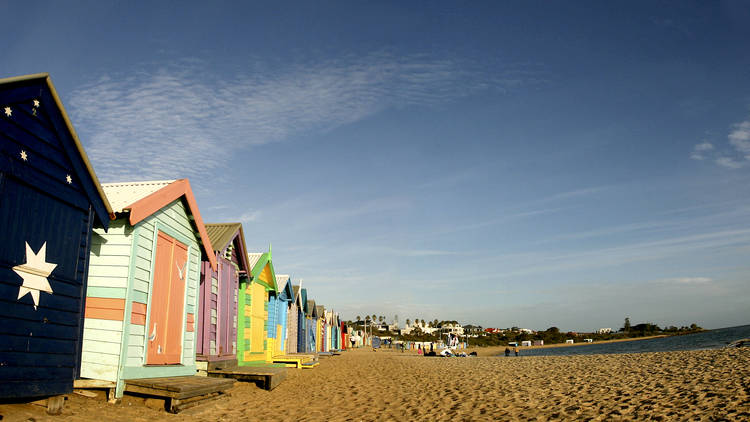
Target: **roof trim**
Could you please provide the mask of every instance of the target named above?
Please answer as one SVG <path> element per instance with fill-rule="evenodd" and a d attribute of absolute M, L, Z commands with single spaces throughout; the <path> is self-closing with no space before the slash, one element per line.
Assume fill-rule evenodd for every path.
<path fill-rule="evenodd" d="M 26 81 L 38 79 L 44 79 L 47 86 L 54 101 L 62 116 L 64 122 L 87 170 L 103 203 L 110 220 L 114 220 L 116 218 L 111 206 L 106 196 L 84 149 L 58 94 L 54 86 L 48 73 L 40 73 L 0 79 L 0 84 Z"/>
<path fill-rule="evenodd" d="M 252 269 L 250 275 L 253 280 L 258 283 L 268 287 L 268 288 L 277 292 L 280 290 L 277 285 L 276 278 L 275 269 L 272 262 L 270 249 L 269 247 L 269 252 L 265 252 L 261 254 L 261 256 Z M 273 285 L 270 285 L 256 278 L 263 270 L 266 264 L 270 264 L 271 273 L 271 277 Z"/>
<path fill-rule="evenodd" d="M 126 207 L 130 210 L 129 217 L 129 222 L 133 226 L 158 211 L 171 202 L 181 197 L 185 197 L 190 212 L 193 216 L 194 223 L 198 231 L 201 242 L 201 246 L 213 270 L 217 270 L 217 263 L 215 254 L 203 222 L 195 199 L 192 192 L 188 179 L 178 179 L 157 191 L 141 199 Z"/>
<path fill-rule="evenodd" d="M 238 224 L 239 228 L 225 245 L 212 245 L 212 247 L 216 253 L 224 250 L 229 244 L 233 242 L 238 235 L 240 239 L 240 248 L 241 250 L 237 252 L 237 254 L 246 273 L 250 275 L 252 268 L 250 269 L 247 249 L 244 235 L 244 231 L 241 223 L 206 223 L 206 225 L 217 224 L 222 224 L 231 225 Z"/>
<path fill-rule="evenodd" d="M 292 303 L 295 299 L 295 297 L 291 277 L 287 276 L 287 281 L 281 291 L 280 298 L 285 292 L 288 299 L 288 302 Z"/>

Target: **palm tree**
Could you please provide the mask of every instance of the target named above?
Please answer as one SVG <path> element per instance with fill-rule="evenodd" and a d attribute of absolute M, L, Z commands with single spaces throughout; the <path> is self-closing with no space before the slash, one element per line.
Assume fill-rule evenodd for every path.
<path fill-rule="evenodd" d="M 357 322 L 360 322 L 361 320 L 361 316 L 357 315 L 356 318 Z"/>
<path fill-rule="evenodd" d="M 422 326 L 425 326 L 425 321 L 423 318 L 421 321 Z"/>
<path fill-rule="evenodd" d="M 406 319 L 406 325 L 409 326 L 411 321 L 409 320 L 411 319 Z"/>

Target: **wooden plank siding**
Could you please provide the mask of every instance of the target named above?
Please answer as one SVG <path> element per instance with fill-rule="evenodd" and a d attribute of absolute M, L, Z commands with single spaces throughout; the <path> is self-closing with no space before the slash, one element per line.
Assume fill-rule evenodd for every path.
<path fill-rule="evenodd" d="M 126 219 L 119 219 L 111 222 L 107 232 L 99 228 L 94 229 L 92 242 L 84 325 L 80 377 L 116 381 L 118 368 L 120 361 L 120 346 L 122 341 L 125 300 L 127 289 L 132 237 L 132 229 L 128 225 Z M 107 296 L 117 295 L 122 298 L 117 307 L 118 314 L 114 315 L 114 310 L 106 311 L 107 302 L 103 296 L 104 291 L 110 292 Z M 106 244 L 105 252 L 102 254 L 102 247 Z"/>
<path fill-rule="evenodd" d="M 194 329 L 200 273 L 201 251 L 197 235 L 182 199 L 177 199 L 133 226 L 129 225 L 127 215 L 112 222 L 109 233 L 97 230 L 94 236 L 91 261 L 95 269 L 89 271 L 89 283 L 93 287 L 87 300 L 87 317 L 85 321 L 81 377 L 117 382 L 116 397 L 122 397 L 125 379 L 191 375 L 195 373 L 195 334 Z M 179 326 L 181 331 L 179 365 L 146 365 L 148 345 L 149 308 L 163 304 L 151 303 L 155 243 L 157 232 L 162 232 L 177 239 L 187 247 L 187 261 L 182 309 Z M 124 316 L 117 321 L 89 317 L 89 302 L 94 316 L 101 305 L 115 305 L 114 300 L 119 300 L 117 308 Z"/>

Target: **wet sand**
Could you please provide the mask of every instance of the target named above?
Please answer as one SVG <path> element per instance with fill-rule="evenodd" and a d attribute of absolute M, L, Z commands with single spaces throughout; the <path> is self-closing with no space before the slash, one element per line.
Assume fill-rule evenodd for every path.
<path fill-rule="evenodd" d="M 427 358 L 408 352 L 358 350 L 345 352 L 340 356 L 323 358 L 319 367 L 311 370 L 289 369 L 287 379 L 272 392 L 261 390 L 253 384 L 239 383 L 231 390 L 232 397 L 172 415 L 159 408 L 164 403 L 126 395 L 121 405 L 108 405 L 104 400 L 71 395 L 61 416 L 47 417 L 42 407 L 26 404 L 0 405 L 2 421 L 28 420 L 81 421 L 177 421 L 298 420 L 309 421 L 442 420 L 694 420 L 750 420 L 750 348 L 701 351 L 605 355 L 444 358 Z"/>

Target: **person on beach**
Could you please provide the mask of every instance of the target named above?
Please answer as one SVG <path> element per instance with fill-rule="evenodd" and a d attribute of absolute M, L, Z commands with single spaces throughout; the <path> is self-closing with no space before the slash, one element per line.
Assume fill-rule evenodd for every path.
<path fill-rule="evenodd" d="M 515 356 L 519 356 L 519 348 L 516 346 L 514 349 Z"/>
<path fill-rule="evenodd" d="M 510 356 L 511 349 L 510 351 L 509 347 L 506 347 L 505 352 L 505 356 L 508 357 Z"/>
<path fill-rule="evenodd" d="M 418 355 L 422 355 L 423 353 L 422 347 L 421 344 L 418 347 Z"/>
<path fill-rule="evenodd" d="M 430 353 L 434 353 L 434 349 L 432 341 L 430 344 Z"/>

